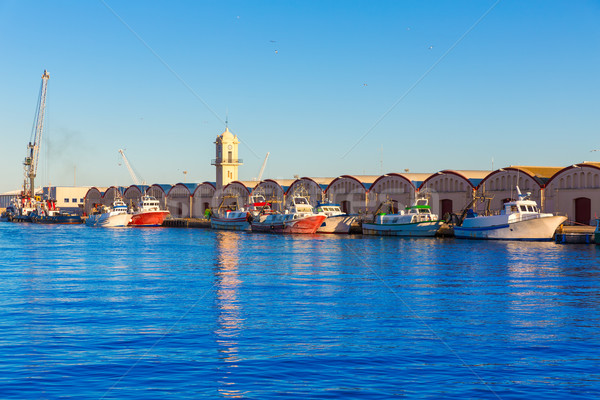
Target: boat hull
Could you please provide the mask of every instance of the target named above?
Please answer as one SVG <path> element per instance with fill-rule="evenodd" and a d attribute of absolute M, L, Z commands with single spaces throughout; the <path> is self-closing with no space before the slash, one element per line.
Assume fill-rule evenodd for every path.
<path fill-rule="evenodd" d="M 145 212 L 135 213 L 131 216 L 131 220 L 129 223 L 130 226 L 160 226 L 168 215 L 169 215 L 169 211 L 147 211 Z"/>
<path fill-rule="evenodd" d="M 250 223 L 247 221 L 247 217 L 239 218 L 225 218 L 211 217 L 211 229 L 227 230 L 242 231 L 247 231 L 251 229 Z"/>
<path fill-rule="evenodd" d="M 85 220 L 86 225 L 94 227 L 123 227 L 128 225 L 131 220 L 132 214 L 125 214 L 109 215 L 109 212 L 104 214 L 91 215 Z"/>
<path fill-rule="evenodd" d="M 57 215 L 53 216 L 42 216 L 40 217 L 36 216 L 32 216 L 32 222 L 36 223 L 47 224 L 79 224 L 83 223 L 83 219 L 77 215 Z"/>
<path fill-rule="evenodd" d="M 251 222 L 251 228 L 253 232 L 279 233 L 280 234 L 314 234 L 322 223 L 326 218 L 326 216 L 320 215 L 315 215 L 313 216 L 273 223 L 265 222 Z"/>
<path fill-rule="evenodd" d="M 349 234 L 352 225 L 356 220 L 358 216 L 338 215 L 326 218 L 317 229 L 317 233 L 328 233 L 345 234 Z"/>
<path fill-rule="evenodd" d="M 568 218 L 561 216 L 550 216 L 539 218 L 531 219 L 509 223 L 493 224 L 486 224 L 483 216 L 480 223 L 460 226 L 454 227 L 454 233 L 456 238 L 482 239 L 505 240 L 533 240 L 537 241 L 552 240 L 556 229 Z"/>
<path fill-rule="evenodd" d="M 400 224 L 386 224 L 364 223 L 362 225 L 362 233 L 368 235 L 391 236 L 418 237 L 434 237 L 443 223 L 443 221 L 424 221 L 424 222 Z"/>
<path fill-rule="evenodd" d="M 32 222 L 32 219 L 30 215 L 12 215 L 14 216 L 9 216 L 7 217 L 7 221 L 12 222 Z"/>

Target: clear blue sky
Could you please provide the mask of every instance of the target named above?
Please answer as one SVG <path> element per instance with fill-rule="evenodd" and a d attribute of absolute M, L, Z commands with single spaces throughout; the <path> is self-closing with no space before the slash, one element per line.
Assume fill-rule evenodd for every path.
<path fill-rule="evenodd" d="M 494 1 L 174 1 L 0 1 L 0 192 L 17 189 L 22 185 L 22 163 L 30 136 L 43 69 L 49 70 L 47 118 L 37 183 L 59 185 L 78 185 L 130 185 L 132 181 L 117 151 L 123 147 L 133 167 L 150 183 L 178 183 L 186 177 L 188 182 L 214 181 L 214 138 L 223 132 L 227 114 L 230 130 L 242 139 L 240 179 L 256 177 L 266 153 L 271 152 L 264 178 L 292 178 L 294 174 L 317 177 L 388 172 L 434 172 L 445 169 L 492 169 L 512 165 L 566 166 L 586 160 L 600 160 L 600 132 L 600 1 Z"/>

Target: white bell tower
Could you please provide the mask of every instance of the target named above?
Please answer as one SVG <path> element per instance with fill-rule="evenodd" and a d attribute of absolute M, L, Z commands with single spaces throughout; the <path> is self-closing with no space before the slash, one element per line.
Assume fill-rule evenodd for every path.
<path fill-rule="evenodd" d="M 216 148 L 216 157 L 211 164 L 216 166 L 216 185 L 217 189 L 221 189 L 229 183 L 238 180 L 238 166 L 243 164 L 242 160 L 238 158 L 238 146 L 240 142 L 237 137 L 238 136 L 232 134 L 226 126 L 226 130 L 219 137 L 218 135 L 215 142 Z"/>

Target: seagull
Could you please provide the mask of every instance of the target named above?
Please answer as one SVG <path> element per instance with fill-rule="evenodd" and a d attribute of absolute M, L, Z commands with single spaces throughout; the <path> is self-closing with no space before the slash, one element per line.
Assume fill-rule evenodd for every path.
<path fill-rule="evenodd" d="M 432 44 L 429 48 L 429 50 L 433 49 L 434 46 Z"/>

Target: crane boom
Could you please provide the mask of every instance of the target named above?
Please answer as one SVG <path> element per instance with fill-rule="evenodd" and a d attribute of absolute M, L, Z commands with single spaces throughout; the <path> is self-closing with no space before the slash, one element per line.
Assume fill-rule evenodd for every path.
<path fill-rule="evenodd" d="M 133 181 L 135 185 L 145 184 L 145 181 L 140 181 L 124 153 L 124 149 L 119 149 L 118 151 L 121 155 L 128 170 Z"/>
<path fill-rule="evenodd" d="M 268 158 L 270 153 L 268 151 L 267 153 L 263 163 L 258 176 L 256 180 L 260 182 L 265 169 Z"/>
<path fill-rule="evenodd" d="M 25 178 L 23 188 L 23 195 L 33 197 L 35 194 L 35 185 L 34 183 L 37 171 L 37 167 L 39 159 L 39 152 L 41 144 L 44 125 L 45 109 L 47 83 L 50 76 L 46 69 L 44 70 L 38 103 L 36 113 L 36 118 L 33 129 L 32 136 L 28 145 L 28 153 L 24 162 L 24 166 Z"/>

